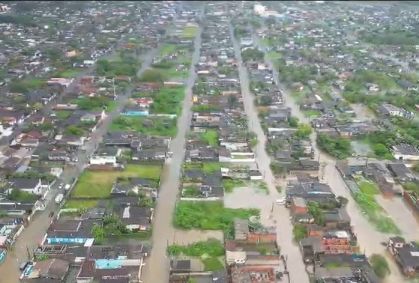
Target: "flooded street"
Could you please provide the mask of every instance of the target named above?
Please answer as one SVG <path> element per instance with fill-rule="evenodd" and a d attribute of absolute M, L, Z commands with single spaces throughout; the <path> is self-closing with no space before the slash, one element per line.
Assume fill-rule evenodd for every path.
<path fill-rule="evenodd" d="M 377 195 L 375 198 L 380 205 L 387 213 L 393 220 L 400 230 L 404 238 L 409 241 L 419 241 L 419 220 L 415 218 L 414 214 L 406 204 L 402 198 L 396 197 L 389 199 L 384 198 L 382 195 Z"/>
<path fill-rule="evenodd" d="M 335 166 L 336 160 L 328 155 L 320 151 L 316 144 L 316 135 L 314 131 L 311 138 L 315 151 L 315 158 L 319 160 L 321 165 L 320 176 L 323 177 L 321 181 L 327 183 L 331 188 L 335 195 L 339 196 L 343 196 L 348 199 L 347 210 L 350 216 L 354 232 L 358 236 L 358 241 L 362 251 L 368 256 L 375 253 L 385 255 L 390 266 L 391 274 L 386 278 L 385 282 L 393 283 L 394 282 L 404 282 L 405 280 L 393 259 L 389 256 L 381 242 L 387 242 L 390 235 L 376 231 L 373 225 L 369 223 L 362 213 L 353 199 L 340 174 Z M 299 106 L 287 91 L 281 84 L 279 80 L 278 72 L 273 67 L 274 73 L 274 79 L 277 84 L 283 93 L 285 105 L 291 108 L 292 115 L 298 118 L 302 122 L 309 123 L 309 119 L 300 111 Z M 282 225 L 281 233 L 281 237 L 292 237 L 292 229 L 291 225 Z M 276 212 L 287 215 L 288 211 L 283 207 L 276 207 Z M 272 62 L 267 62 L 272 69 L 273 66 Z M 290 223 L 289 221 L 285 221 L 284 216 L 280 226 L 284 221 Z M 300 250 L 296 250 L 297 253 L 300 254 Z M 291 280 L 291 282 L 301 282 L 295 281 Z"/>
<path fill-rule="evenodd" d="M 270 167 L 270 158 L 265 149 L 266 137 L 261 127 L 256 108 L 253 102 L 254 98 L 249 89 L 249 81 L 246 67 L 243 65 L 239 43 L 234 39 L 232 26 L 230 32 L 232 38 L 237 61 L 238 61 L 238 67 L 244 106 L 248 119 L 249 129 L 257 135 L 258 141 L 255 151 L 256 161 L 270 192 L 264 207 L 268 206 L 269 209 L 273 208 L 273 211 L 266 211 L 266 208 L 262 210 L 261 218 L 266 219 L 272 216 L 273 221 L 277 229 L 277 242 L 280 247 L 282 253 L 287 259 L 287 264 L 291 283 L 292 282 L 304 283 L 309 281 L 298 245 L 294 243 L 292 231 L 293 227 L 289 217 L 289 211 L 283 206 L 272 205 L 283 193 L 277 193 L 275 180 Z M 251 201 L 254 198 L 250 197 Z"/>
<path fill-rule="evenodd" d="M 160 190 L 154 217 L 152 240 L 152 249 L 150 257 L 146 261 L 146 265 L 143 269 L 143 282 L 149 283 L 160 282 L 168 282 L 169 276 L 169 260 L 166 254 L 166 246 L 174 241 L 171 239 L 180 239 L 175 234 L 175 230 L 172 224 L 172 218 L 175 207 L 178 191 L 181 168 L 185 152 L 185 136 L 189 128 L 191 120 L 192 92 L 192 88 L 196 79 L 195 66 L 199 59 L 201 40 L 201 30 L 200 28 L 194 43 L 194 50 L 189 77 L 186 83 L 186 93 L 182 107 L 183 111 L 177 122 L 178 131 L 176 136 L 171 142 L 169 151 L 173 152 L 173 155 L 166 167 L 166 172 L 162 177 Z M 183 233 L 182 240 L 187 243 L 197 241 L 195 233 Z M 192 237 L 190 239 L 186 238 L 188 236 Z"/>

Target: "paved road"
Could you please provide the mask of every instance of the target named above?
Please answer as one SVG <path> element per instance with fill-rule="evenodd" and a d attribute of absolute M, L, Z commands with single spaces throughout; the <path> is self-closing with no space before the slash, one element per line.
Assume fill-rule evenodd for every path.
<path fill-rule="evenodd" d="M 201 29 L 194 41 L 194 50 L 189 78 L 186 83 L 186 94 L 183 102 L 182 113 L 178 120 L 177 125 L 178 131 L 176 137 L 171 141 L 170 150 L 174 154 L 169 161 L 163 173 L 155 214 L 153 227 L 152 244 L 153 245 L 150 257 L 146 261 L 146 265 L 143 270 L 142 281 L 147 283 L 162 282 L 168 282 L 169 276 L 169 261 L 166 255 L 166 248 L 168 243 L 171 242 L 174 236 L 174 229 L 172 223 L 172 217 L 178 192 L 181 167 L 184 158 L 185 150 L 185 136 L 189 128 L 191 120 L 192 92 L 192 88 L 196 79 L 195 66 L 199 59 L 201 40 Z"/>
<path fill-rule="evenodd" d="M 235 40 L 232 27 L 230 31 L 233 42 L 236 58 L 238 61 L 238 66 L 241 88 L 245 111 L 247 115 L 250 130 L 256 133 L 258 139 L 258 143 L 255 149 L 256 161 L 263 175 L 269 189 L 269 193 L 273 203 L 282 195 L 276 190 L 275 179 L 270 168 L 270 158 L 265 149 L 266 137 L 260 124 L 258 113 L 254 104 L 254 97 L 249 88 L 249 82 L 247 70 L 242 61 L 240 47 L 239 43 Z M 300 252 L 298 246 L 294 243 L 292 230 L 293 228 L 290 218 L 289 211 L 283 206 L 274 205 L 273 214 L 273 219 L 276 223 L 278 236 L 277 241 L 283 255 L 287 257 L 287 265 L 289 273 L 290 282 L 309 282 L 308 276 L 305 270 L 305 266 Z"/>
<path fill-rule="evenodd" d="M 353 199 L 344 181 L 335 166 L 336 160 L 330 156 L 319 150 L 316 141 L 316 133 L 314 132 L 311 137 L 315 152 L 315 158 L 318 158 L 322 166 L 320 174 L 323 182 L 327 183 L 331 188 L 335 195 L 344 197 L 348 199 L 347 210 L 351 218 L 351 222 L 354 232 L 358 236 L 358 241 L 362 251 L 368 256 L 372 254 L 382 254 L 386 257 L 390 267 L 391 273 L 386 279 L 385 282 L 403 282 L 405 281 L 394 261 L 389 255 L 381 242 L 387 242 L 390 235 L 379 232 L 370 224 L 362 213 Z M 284 97 L 285 105 L 291 108 L 292 112 L 292 115 L 299 118 L 301 122 L 308 123 L 309 119 L 303 114 L 296 102 L 279 80 L 279 75 L 273 66 L 271 62 L 268 62 L 270 66 L 274 71 L 274 80 L 282 92 Z"/>
<path fill-rule="evenodd" d="M 128 88 L 124 94 L 118 96 L 117 103 L 118 107 L 105 118 L 95 132 L 91 134 L 91 139 L 85 145 L 85 150 L 79 150 L 78 155 L 78 163 L 74 166 L 66 167 L 62 175 L 55 186 L 51 190 L 47 198 L 48 202 L 44 211 L 37 212 L 26 228 L 18 238 L 13 247 L 9 252 L 5 262 L 0 265 L 0 283 L 12 283 L 17 282 L 20 275 L 18 268 L 20 263 L 28 259 L 28 250 L 32 251 L 35 248 L 40 244 L 51 221 L 49 214 L 58 210 L 58 207 L 53 200 L 59 192 L 57 186 L 60 182 L 69 183 L 73 178 L 78 177 L 88 163 L 89 157 L 95 150 L 98 144 L 107 130 L 113 118 L 119 115 L 119 114 L 131 95 L 132 88 Z M 144 60 L 141 67 L 138 72 L 139 75 L 150 66 L 152 58 L 155 56 L 158 49 L 153 49 L 144 55 Z"/>

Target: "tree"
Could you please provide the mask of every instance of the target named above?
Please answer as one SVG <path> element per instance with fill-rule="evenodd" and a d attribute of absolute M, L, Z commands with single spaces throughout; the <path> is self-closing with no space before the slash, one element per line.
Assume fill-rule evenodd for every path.
<path fill-rule="evenodd" d="M 67 134 L 77 136 L 82 136 L 84 133 L 84 131 L 77 126 L 75 125 L 69 125 L 71 126 L 67 127 L 66 132 Z"/>
<path fill-rule="evenodd" d="M 309 137 L 312 131 L 312 129 L 310 125 L 309 124 L 305 124 L 301 123 L 302 124 L 299 124 L 296 132 L 295 133 L 296 138 L 305 139 Z"/>
<path fill-rule="evenodd" d="M 94 238 L 96 243 L 99 244 L 103 242 L 105 238 L 105 231 L 102 226 L 98 225 L 100 224 L 95 223 L 92 228 L 91 233 Z"/>
<path fill-rule="evenodd" d="M 300 224 L 296 224 L 295 226 L 294 224 L 293 230 L 294 240 L 297 242 L 301 241 L 303 239 L 307 236 L 307 229 L 304 225 Z"/>
<path fill-rule="evenodd" d="M 317 137 L 317 143 L 320 149 L 324 150 L 324 151 L 333 156 L 339 159 L 343 159 L 351 155 L 351 148 L 350 141 L 346 139 L 339 137 L 333 137 L 326 134 L 318 134 Z"/>
<path fill-rule="evenodd" d="M 381 255 L 377 254 L 373 254 L 370 258 L 370 262 L 374 271 L 378 277 L 383 278 L 390 274 L 390 270 L 387 262 L 385 258 Z"/>
<path fill-rule="evenodd" d="M 298 127 L 299 121 L 300 120 L 296 117 L 291 117 L 288 119 L 288 123 L 290 127 L 294 128 Z"/>
<path fill-rule="evenodd" d="M 414 171 L 419 173 L 419 162 L 416 162 L 412 168 L 413 170 Z"/>

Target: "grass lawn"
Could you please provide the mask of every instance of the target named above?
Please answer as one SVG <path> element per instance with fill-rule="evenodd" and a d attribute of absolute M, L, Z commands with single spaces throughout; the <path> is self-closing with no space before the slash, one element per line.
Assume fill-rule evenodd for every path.
<path fill-rule="evenodd" d="M 73 78 L 77 76 L 81 71 L 82 70 L 77 68 L 75 69 L 69 69 L 62 71 L 59 72 L 55 75 L 58 77 L 69 78 Z"/>
<path fill-rule="evenodd" d="M 194 26 L 188 26 L 184 28 L 181 35 L 184 38 L 193 38 L 197 35 L 198 29 L 198 27 Z"/>
<path fill-rule="evenodd" d="M 160 52 L 160 56 L 165 56 L 175 52 L 179 47 L 177 45 L 173 44 L 165 44 L 161 47 Z"/>
<path fill-rule="evenodd" d="M 72 198 L 105 198 L 109 197 L 112 187 L 113 182 L 119 177 L 139 177 L 157 180 L 159 179 L 161 171 L 161 166 L 157 165 L 138 165 L 130 164 L 122 171 L 84 171 L 80 177 L 72 194 Z"/>
<path fill-rule="evenodd" d="M 266 53 L 265 56 L 267 60 L 274 61 L 279 59 L 282 58 L 281 54 L 275 51 L 270 51 Z"/>
<path fill-rule="evenodd" d="M 73 111 L 61 110 L 57 110 L 59 111 L 55 111 L 55 113 L 58 119 L 63 120 L 64 120 L 71 116 L 72 112 Z"/>
<path fill-rule="evenodd" d="M 317 110 L 304 110 L 303 112 L 305 115 L 306 116 L 310 118 L 316 118 L 321 116 L 321 112 Z"/>
<path fill-rule="evenodd" d="M 177 120 L 172 118 L 160 117 L 126 117 L 120 116 L 112 121 L 110 128 L 111 131 L 133 131 L 148 135 L 155 136 L 159 136 L 174 137 L 177 132 Z"/>
<path fill-rule="evenodd" d="M 223 184 L 225 192 L 231 192 L 235 189 L 234 188 L 246 186 L 246 182 L 244 180 L 238 179 L 224 179 L 223 182 Z"/>
<path fill-rule="evenodd" d="M 357 182 L 360 189 L 362 193 L 369 195 L 375 195 L 380 193 L 380 192 L 376 184 L 373 182 L 366 180 L 361 180 Z"/>
<path fill-rule="evenodd" d="M 223 264 L 218 258 L 214 257 L 208 257 L 203 259 L 202 260 L 202 261 L 204 264 L 205 271 L 216 271 L 224 269 L 224 265 Z"/>
<path fill-rule="evenodd" d="M 213 147 L 218 146 L 218 133 L 216 130 L 210 129 L 205 132 L 201 134 L 201 139 L 209 145 Z"/>
<path fill-rule="evenodd" d="M 65 202 L 64 208 L 81 209 L 85 209 L 89 208 L 96 207 L 98 202 L 97 200 L 77 200 L 71 199 Z"/>
<path fill-rule="evenodd" d="M 211 174 L 221 170 L 221 166 L 220 163 L 216 162 L 204 162 L 206 163 L 202 163 L 202 168 L 203 172 L 207 174 Z"/>
<path fill-rule="evenodd" d="M 222 257 L 225 251 L 223 243 L 215 239 L 210 239 L 207 241 L 202 241 L 198 242 L 185 246 L 176 245 L 172 245 L 167 247 L 167 253 L 172 256 L 186 255 L 187 256 L 199 257 L 204 265 L 206 271 L 214 271 L 219 270 L 224 268 L 223 264 L 218 257 Z"/>
<path fill-rule="evenodd" d="M 255 209 L 237 209 L 225 208 L 222 202 L 216 201 L 199 202 L 181 201 L 177 203 L 175 210 L 174 226 L 181 229 L 191 229 L 214 230 L 223 230 L 227 238 L 232 236 L 234 228 L 233 229 L 234 218 L 248 219 L 250 216 L 259 215 L 259 210 Z"/>

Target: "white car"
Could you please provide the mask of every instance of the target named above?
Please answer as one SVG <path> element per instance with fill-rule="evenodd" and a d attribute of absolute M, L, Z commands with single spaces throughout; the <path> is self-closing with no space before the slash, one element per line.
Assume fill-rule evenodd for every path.
<path fill-rule="evenodd" d="M 281 205 L 285 204 L 286 200 L 284 196 L 283 198 L 280 198 L 276 200 L 276 203 Z"/>

